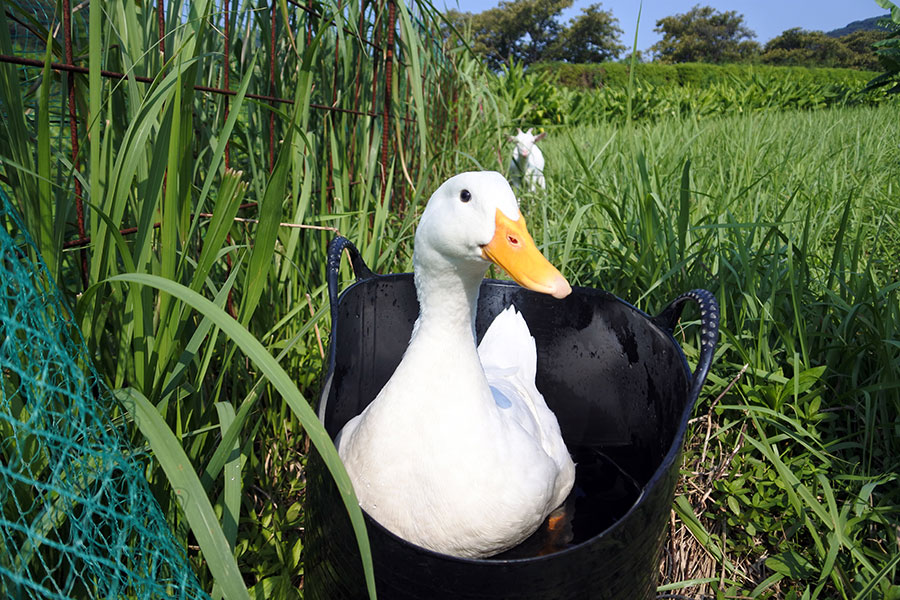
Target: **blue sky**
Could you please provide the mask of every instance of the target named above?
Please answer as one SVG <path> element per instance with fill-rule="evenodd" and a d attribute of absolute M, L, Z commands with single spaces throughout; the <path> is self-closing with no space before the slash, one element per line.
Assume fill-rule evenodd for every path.
<path fill-rule="evenodd" d="M 744 21 L 756 35 L 756 41 L 763 43 L 792 27 L 827 31 L 841 27 L 850 22 L 887 13 L 873 0 L 666 0 L 644 0 L 638 39 L 638 48 L 644 50 L 659 40 L 660 36 L 653 31 L 656 21 L 666 16 L 686 12 L 696 4 L 709 5 L 720 11 L 736 11 L 744 16 Z M 637 0 L 602 0 L 602 9 L 611 11 L 619 21 L 619 27 L 624 31 L 622 42 L 630 48 L 633 44 L 639 4 Z M 476 13 L 498 5 L 499 0 L 436 0 L 435 5 Z M 588 6 L 598 0 L 575 0 L 573 7 L 563 12 L 562 21 L 567 23 L 570 18 L 581 14 L 581 8 Z"/>

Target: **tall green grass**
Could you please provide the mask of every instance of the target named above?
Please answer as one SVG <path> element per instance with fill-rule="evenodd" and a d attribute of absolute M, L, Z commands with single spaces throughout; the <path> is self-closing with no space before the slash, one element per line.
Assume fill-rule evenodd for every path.
<path fill-rule="evenodd" d="M 353 240 L 371 266 L 390 271 L 408 260 L 406 245 L 421 199 L 440 177 L 453 171 L 466 154 L 445 150 L 453 139 L 469 140 L 473 115 L 459 108 L 480 87 L 467 75 L 475 61 L 442 50 L 435 9 L 427 2 L 395 3 L 393 78 L 385 78 L 389 3 L 315 2 L 312 14 L 288 3 L 262 4 L 229 1 L 231 98 L 194 90 L 195 85 L 220 87 L 224 79 L 224 4 L 210 2 L 166 3 L 164 53 L 158 47 L 156 3 L 90 2 L 87 32 L 76 30 L 75 55 L 92 70 L 87 77 L 0 64 L 0 178 L 22 213 L 52 273 L 71 303 L 99 371 L 129 409 L 118 418 L 135 421 L 134 442 L 155 455 L 147 474 L 157 498 L 208 588 L 229 598 L 261 595 L 284 598 L 297 596 L 302 579 L 303 451 L 309 440 L 319 448 L 343 490 L 363 548 L 367 547 L 359 509 L 334 449 L 308 405 L 321 369 L 320 339 L 326 334 L 325 244 L 338 231 Z M 47 62 L 65 62 L 57 22 L 37 20 L 26 3 L 11 2 L 0 16 L 0 53 L 15 54 L 5 13 L 30 24 Z M 73 76 L 79 121 L 80 171 L 73 170 L 65 101 L 69 78 Z M 63 243 L 76 238 L 74 181 L 82 182 L 89 246 L 68 250 Z M 203 494 L 190 506 L 180 505 L 179 489 Z M 100 78 L 100 69 L 127 74 L 122 80 Z M 280 104 L 249 98 L 248 94 L 285 98 Z M 230 152 L 230 169 L 225 168 L 226 143 Z"/>
<path fill-rule="evenodd" d="M 561 132 L 545 141 L 547 195 L 528 199 L 527 209 L 542 216 L 536 236 L 576 284 L 606 288 L 652 313 L 681 291 L 702 286 L 714 292 L 722 308 L 722 339 L 708 387 L 698 406 L 699 423 L 688 436 L 683 497 L 674 509 L 698 546 L 716 560 L 703 591 L 716 597 L 827 598 L 892 598 L 897 592 L 900 517 L 900 302 L 900 205 L 897 183 L 900 172 L 900 110 L 895 104 L 876 108 L 852 108 L 815 112 L 763 113 L 707 120 L 684 119 L 624 128 L 610 126 Z M 697 586 L 668 580 L 666 591 L 697 592 Z M 690 334 L 682 342 L 691 361 L 697 357 L 696 339 Z M 744 370 L 742 377 L 720 398 L 716 397 Z"/>

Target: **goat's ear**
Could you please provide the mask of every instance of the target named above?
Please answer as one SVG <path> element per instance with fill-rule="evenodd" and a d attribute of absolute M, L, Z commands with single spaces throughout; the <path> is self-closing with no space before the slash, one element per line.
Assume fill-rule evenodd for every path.
<path fill-rule="evenodd" d="M 534 141 L 537 142 L 544 138 L 546 136 L 546 132 L 542 132 L 536 136 Z"/>
<path fill-rule="evenodd" d="M 517 142 L 517 138 L 513 136 L 509 135 L 507 137 L 509 142 Z"/>

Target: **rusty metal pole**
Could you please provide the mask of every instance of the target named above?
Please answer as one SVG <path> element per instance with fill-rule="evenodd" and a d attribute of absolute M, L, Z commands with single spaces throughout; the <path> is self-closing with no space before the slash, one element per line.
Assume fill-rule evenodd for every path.
<path fill-rule="evenodd" d="M 230 21 L 229 6 L 230 0 L 223 0 L 224 26 L 224 33 L 223 86 L 225 90 L 230 90 L 230 82 L 229 78 L 230 68 Z M 224 155 L 224 163 L 226 171 L 230 166 L 230 149 L 229 141 L 226 140 Z M 226 94 L 223 99 L 224 103 L 224 118 L 226 122 L 229 115 L 229 98 Z"/>
<path fill-rule="evenodd" d="M 68 105 L 73 169 L 76 173 L 80 170 L 77 116 L 75 94 L 75 73 L 73 72 L 67 77 L 68 97 Z M 63 21 L 65 54 L 66 64 L 74 66 L 72 39 L 71 10 L 70 0 L 63 0 Z M 77 226 L 80 239 L 85 237 L 85 227 L 82 190 L 79 178 L 75 176 L 74 181 Z M 80 250 L 81 276 L 83 286 L 86 290 L 88 284 L 88 271 L 86 249 Z"/>
<path fill-rule="evenodd" d="M 385 52 L 385 81 L 384 98 L 382 143 L 381 154 L 382 170 L 381 199 L 383 203 L 386 191 L 388 163 L 387 163 L 390 146 L 390 124 L 393 54 L 394 36 L 396 13 L 396 5 L 393 0 L 387 0 L 389 10 L 387 36 L 387 40 Z"/>
<path fill-rule="evenodd" d="M 165 29 L 164 4 L 163 0 L 158 0 L 157 5 L 157 18 L 159 42 L 159 51 L 161 59 L 161 63 L 165 64 L 166 59 L 165 46 Z"/>
<path fill-rule="evenodd" d="M 272 0 L 271 21 L 270 50 L 270 95 L 275 96 L 275 63 L 276 41 L 276 16 L 277 0 Z M 274 169 L 275 141 L 274 128 L 275 130 L 275 119 L 274 104 L 272 104 L 269 121 L 269 172 L 271 173 Z"/>

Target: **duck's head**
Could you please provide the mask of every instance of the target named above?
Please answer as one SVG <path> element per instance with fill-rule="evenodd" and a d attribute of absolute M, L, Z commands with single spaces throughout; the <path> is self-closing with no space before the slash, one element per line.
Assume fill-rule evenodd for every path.
<path fill-rule="evenodd" d="M 496 171 L 462 173 L 445 181 L 430 198 L 415 234 L 415 252 L 417 265 L 422 268 L 438 268 L 446 265 L 461 271 L 485 273 L 490 261 L 500 266 L 518 283 L 525 288 L 563 298 L 571 292 L 571 286 L 556 268 L 541 254 L 527 230 L 524 218 L 519 211 L 517 200 L 507 180 Z"/>

